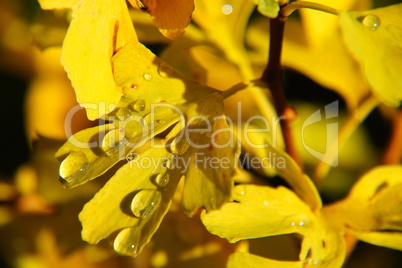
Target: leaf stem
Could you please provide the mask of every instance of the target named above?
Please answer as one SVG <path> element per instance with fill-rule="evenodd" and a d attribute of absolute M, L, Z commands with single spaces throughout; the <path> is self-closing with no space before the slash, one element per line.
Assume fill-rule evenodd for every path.
<path fill-rule="evenodd" d="M 285 24 L 285 19 L 279 16 L 274 19 L 270 19 L 270 40 L 268 64 L 262 75 L 261 80 L 267 84 L 269 89 L 271 92 L 275 108 L 280 120 L 281 127 L 285 144 L 286 150 L 293 159 L 301 166 L 303 165 L 298 155 L 292 138 L 291 131 L 290 122 L 296 117 L 296 113 L 292 107 L 287 102 L 284 90 L 281 68 L 281 55 Z"/>
<path fill-rule="evenodd" d="M 304 1 L 297 1 L 289 4 L 283 7 L 280 12 L 281 16 L 285 18 L 289 16 L 296 10 L 301 8 L 305 8 L 312 9 L 325 12 L 331 14 L 335 15 L 339 15 L 339 10 L 330 7 L 317 3 L 310 2 Z"/>
<path fill-rule="evenodd" d="M 228 89 L 222 92 L 223 99 L 225 99 L 235 94 L 240 91 L 245 89 L 251 86 L 255 85 L 255 80 L 251 80 L 253 81 L 248 81 L 239 83 Z"/>

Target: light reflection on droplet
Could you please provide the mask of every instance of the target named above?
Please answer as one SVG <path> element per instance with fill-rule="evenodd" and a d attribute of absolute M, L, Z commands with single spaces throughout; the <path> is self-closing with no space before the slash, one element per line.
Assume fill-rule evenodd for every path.
<path fill-rule="evenodd" d="M 137 155 L 138 154 L 133 152 L 131 153 L 126 156 L 126 160 L 129 161 L 130 161 L 134 160 Z"/>
<path fill-rule="evenodd" d="M 147 73 L 146 72 L 143 76 L 146 81 L 148 81 L 152 80 L 152 75 Z"/>
<path fill-rule="evenodd" d="M 232 13 L 233 12 L 233 8 L 232 5 L 228 4 L 226 4 L 222 6 L 222 13 L 226 15 L 228 15 Z"/>
<path fill-rule="evenodd" d="M 362 17 L 358 18 L 361 22 L 363 25 L 372 30 L 376 30 L 380 25 L 380 20 L 376 15 L 370 14 L 369 15 Z"/>
<path fill-rule="evenodd" d="M 146 102 L 142 99 L 138 99 L 140 100 L 137 100 L 130 104 L 130 106 L 133 110 L 137 112 L 141 112 L 145 110 L 146 106 Z"/>
<path fill-rule="evenodd" d="M 160 187 L 164 187 L 168 184 L 170 179 L 169 174 L 158 174 L 155 179 L 156 184 Z"/>

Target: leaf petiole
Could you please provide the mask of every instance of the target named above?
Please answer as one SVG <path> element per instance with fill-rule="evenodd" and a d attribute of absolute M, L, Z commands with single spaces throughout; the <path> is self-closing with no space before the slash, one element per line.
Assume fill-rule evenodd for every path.
<path fill-rule="evenodd" d="M 281 18 L 285 18 L 291 15 L 294 11 L 298 9 L 305 8 L 312 9 L 325 12 L 331 14 L 335 15 L 339 15 L 339 10 L 318 3 L 303 1 L 296 1 L 282 7 L 280 13 Z"/>

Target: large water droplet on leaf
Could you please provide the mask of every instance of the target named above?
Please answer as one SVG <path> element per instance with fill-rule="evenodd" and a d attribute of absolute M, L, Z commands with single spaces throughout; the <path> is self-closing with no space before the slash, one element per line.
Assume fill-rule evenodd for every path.
<path fill-rule="evenodd" d="M 105 136 L 102 141 L 101 148 L 109 155 L 111 154 L 111 150 L 126 143 L 125 134 L 125 133 L 124 129 L 120 128 L 118 129 L 114 129 L 108 132 Z"/>
<path fill-rule="evenodd" d="M 170 178 L 169 174 L 164 174 L 160 173 L 162 174 L 158 174 L 155 179 L 155 183 L 160 187 L 165 187 L 169 182 Z"/>
<path fill-rule="evenodd" d="M 169 76 L 173 73 L 173 71 L 172 67 L 171 67 L 167 64 L 162 62 L 159 66 L 158 73 L 159 71 L 160 76 L 165 78 Z"/>
<path fill-rule="evenodd" d="M 135 256 L 138 252 L 139 243 L 140 237 L 140 231 L 136 228 L 126 228 L 119 232 L 114 241 L 114 249 L 121 254 Z"/>
<path fill-rule="evenodd" d="M 176 155 L 183 155 L 188 149 L 189 148 L 189 144 L 186 142 L 184 137 L 180 137 L 182 138 L 176 138 L 171 142 L 170 147 L 171 152 Z"/>
<path fill-rule="evenodd" d="M 134 215 L 139 218 L 144 219 L 145 219 L 151 216 L 159 206 L 159 205 L 161 201 L 161 194 L 160 192 L 155 190 L 145 189 L 146 190 L 142 190 L 135 195 L 132 201 L 131 205 L 131 209 Z"/>
<path fill-rule="evenodd" d="M 89 165 L 87 158 L 83 152 L 72 152 L 65 158 L 61 164 L 59 172 L 59 174 L 65 181 L 70 182 L 74 180 L 76 178 L 82 175 L 87 169 Z"/>
<path fill-rule="evenodd" d="M 130 106 L 133 110 L 137 112 L 141 112 L 145 110 L 146 106 L 146 102 L 144 100 L 140 99 L 138 100 L 137 100 L 130 104 Z"/>
<path fill-rule="evenodd" d="M 380 20 L 376 15 L 371 14 L 361 17 L 358 18 L 358 19 L 363 25 L 372 30 L 376 30 L 380 25 Z"/>
<path fill-rule="evenodd" d="M 119 120 L 124 121 L 131 116 L 132 116 L 133 112 L 132 110 L 126 107 L 123 107 L 121 108 L 117 111 L 116 116 L 117 116 Z"/>

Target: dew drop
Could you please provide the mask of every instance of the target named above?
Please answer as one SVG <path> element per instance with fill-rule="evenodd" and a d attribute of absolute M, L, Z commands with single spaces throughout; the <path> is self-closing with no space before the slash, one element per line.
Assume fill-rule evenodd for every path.
<path fill-rule="evenodd" d="M 138 229 L 139 228 L 126 228 L 119 232 L 114 241 L 114 249 L 121 254 L 135 256 L 138 252 L 138 247 L 141 235 Z"/>
<path fill-rule="evenodd" d="M 376 15 L 371 14 L 361 17 L 358 18 L 358 19 L 363 25 L 372 30 L 376 30 L 380 25 L 380 20 Z"/>
<path fill-rule="evenodd" d="M 263 203 L 264 206 L 269 206 L 270 204 L 271 203 L 267 200 L 264 200 Z"/>
<path fill-rule="evenodd" d="M 166 121 L 162 119 L 160 120 L 156 120 L 157 123 L 162 124 L 166 123 Z"/>
<path fill-rule="evenodd" d="M 133 110 L 137 112 L 141 112 L 145 110 L 146 106 L 146 102 L 144 100 L 140 99 L 138 100 L 137 100 L 130 104 L 130 106 Z"/>
<path fill-rule="evenodd" d="M 300 221 L 299 224 L 299 226 L 304 226 L 305 225 L 304 221 Z"/>
<path fill-rule="evenodd" d="M 146 81 L 148 81 L 152 80 L 152 75 L 148 73 L 145 73 L 143 76 Z"/>
<path fill-rule="evenodd" d="M 120 121 L 124 121 L 131 116 L 132 116 L 133 113 L 132 110 L 127 107 L 123 107 L 119 109 L 116 113 L 116 115 Z"/>
<path fill-rule="evenodd" d="M 59 171 L 59 175 L 66 181 L 69 183 L 70 182 L 74 180 L 78 177 L 84 174 L 89 166 L 89 163 L 86 156 L 83 152 L 72 152 L 65 158 L 61 164 Z"/>
<path fill-rule="evenodd" d="M 135 158 L 138 154 L 134 152 L 132 152 L 126 156 L 126 160 L 129 161 L 131 161 L 135 159 Z"/>
<path fill-rule="evenodd" d="M 169 174 L 158 174 L 155 179 L 155 183 L 160 187 L 165 187 L 169 182 L 170 178 Z"/>
<path fill-rule="evenodd" d="M 142 190 L 135 195 L 132 201 L 131 206 L 131 210 L 136 217 L 143 219 L 150 217 L 155 211 L 158 207 L 161 201 L 161 194 L 159 191 L 146 189 L 147 190 Z"/>
<path fill-rule="evenodd" d="M 169 76 L 173 73 L 173 71 L 172 67 L 171 67 L 167 64 L 162 62 L 159 66 L 158 73 L 159 71 L 160 76 L 165 78 Z"/>
<path fill-rule="evenodd" d="M 170 147 L 170 149 L 173 154 L 178 155 L 183 155 L 188 149 L 189 148 L 189 144 L 183 140 L 182 142 L 181 138 L 176 138 L 171 142 Z"/>
<path fill-rule="evenodd" d="M 116 129 L 114 129 L 108 132 L 104 137 L 102 141 L 101 148 L 109 155 L 111 154 L 111 150 L 121 145 L 125 144 L 126 140 L 125 137 L 125 133 L 124 129 L 120 128 Z"/>
<path fill-rule="evenodd" d="M 291 224 L 292 227 L 296 226 L 296 224 L 297 223 L 293 222 Z"/>

